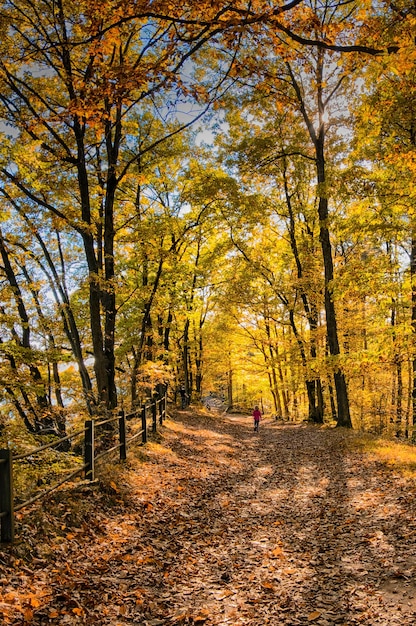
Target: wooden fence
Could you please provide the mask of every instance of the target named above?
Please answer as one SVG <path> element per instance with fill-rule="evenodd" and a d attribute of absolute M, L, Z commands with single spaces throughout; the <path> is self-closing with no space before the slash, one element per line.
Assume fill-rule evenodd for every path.
<path fill-rule="evenodd" d="M 32 450 L 26 454 L 14 455 L 10 449 L 0 449 L 0 542 L 12 543 L 14 539 L 14 514 L 24 508 L 44 497 L 59 487 L 83 473 L 86 480 L 95 480 L 95 466 L 98 460 L 119 449 L 119 460 L 126 460 L 128 445 L 140 437 L 143 445 L 147 442 L 149 426 L 152 432 L 157 432 L 158 422 L 161 426 L 166 417 L 166 395 L 160 398 L 154 398 L 152 402 L 144 404 L 138 409 L 127 414 L 122 410 L 117 415 L 104 420 L 87 420 L 83 429 Z M 52 486 L 35 495 L 27 501 L 14 505 L 13 464 L 32 457 L 49 448 L 55 448 L 68 441 L 83 436 L 83 464 L 64 478 Z M 100 434 L 110 432 L 101 427 L 106 426 L 110 430 L 110 424 L 118 422 L 114 432 L 118 432 L 118 443 L 97 453 L 97 445 L 100 441 Z M 131 436 L 127 437 L 126 422 L 134 419 L 141 418 L 140 429 Z M 150 413 L 151 421 L 147 419 Z"/>

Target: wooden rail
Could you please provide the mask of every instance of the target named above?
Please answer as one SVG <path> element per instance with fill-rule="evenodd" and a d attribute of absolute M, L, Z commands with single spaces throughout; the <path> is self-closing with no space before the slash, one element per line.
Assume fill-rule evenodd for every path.
<path fill-rule="evenodd" d="M 166 418 L 166 395 L 160 398 L 154 397 L 152 402 L 144 404 L 136 410 L 126 415 L 122 409 L 117 415 L 103 420 L 87 420 L 83 429 L 44 445 L 24 454 L 14 455 L 10 449 L 0 449 L 0 541 L 9 543 L 14 541 L 15 529 L 14 514 L 47 495 L 65 483 L 83 473 L 87 480 L 95 480 L 95 468 L 97 461 L 117 450 L 121 461 L 126 460 L 128 445 L 140 437 L 142 445 L 147 442 L 148 428 L 147 415 L 151 413 L 151 429 L 153 433 L 157 432 L 158 422 L 161 426 Z M 72 440 L 83 435 L 83 464 L 57 483 L 27 500 L 15 506 L 14 499 L 13 464 L 29 458 L 47 449 L 56 447 L 65 441 Z M 100 442 L 100 433 L 104 432 L 102 426 L 117 422 L 118 429 L 118 443 L 98 454 L 96 442 Z M 128 438 L 127 435 L 126 422 L 140 417 L 141 425 L 140 430 Z"/>

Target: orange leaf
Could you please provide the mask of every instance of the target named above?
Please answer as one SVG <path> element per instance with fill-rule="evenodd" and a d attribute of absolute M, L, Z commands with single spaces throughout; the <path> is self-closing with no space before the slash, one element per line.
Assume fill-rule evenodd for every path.
<path fill-rule="evenodd" d="M 308 621 L 313 621 L 317 619 L 321 615 L 321 611 L 317 610 L 308 615 Z"/>
<path fill-rule="evenodd" d="M 4 599 L 6 602 L 14 602 L 17 600 L 18 596 L 15 592 L 7 592 L 9 593 L 5 594 Z"/>
<path fill-rule="evenodd" d="M 272 551 L 271 555 L 276 558 L 279 557 L 283 557 L 283 550 L 278 546 Z"/>
<path fill-rule="evenodd" d="M 209 615 L 209 611 L 205 609 L 201 609 L 200 613 L 195 617 L 193 619 L 194 623 L 200 623 L 204 622 L 208 619 Z"/>
<path fill-rule="evenodd" d="M 273 584 L 267 581 L 265 581 L 261 583 L 261 586 L 266 589 L 273 590 L 275 590 L 275 588 Z"/>

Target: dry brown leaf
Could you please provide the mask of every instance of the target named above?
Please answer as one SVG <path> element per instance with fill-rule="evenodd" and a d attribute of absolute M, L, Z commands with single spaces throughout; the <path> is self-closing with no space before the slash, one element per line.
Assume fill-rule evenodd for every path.
<path fill-rule="evenodd" d="M 193 618 L 194 623 L 196 624 L 205 622 L 208 618 L 210 614 L 208 610 L 204 609 L 203 609 L 199 611 L 198 615 Z"/>
<path fill-rule="evenodd" d="M 33 612 L 31 608 L 27 607 L 24 612 L 24 621 L 26 622 L 30 622 L 32 621 L 34 616 Z"/>
<path fill-rule="evenodd" d="M 284 553 L 281 547 L 277 546 L 271 553 L 271 556 L 275 558 L 282 558 L 284 557 Z"/>
<path fill-rule="evenodd" d="M 273 591 L 275 590 L 275 586 L 271 583 L 268 581 L 264 581 L 262 582 L 261 583 L 261 587 L 265 588 L 263 589 L 273 590 Z"/>
<path fill-rule="evenodd" d="M 33 608 L 38 608 L 41 604 L 40 600 L 35 596 L 33 594 L 30 598 L 30 606 Z"/>
<path fill-rule="evenodd" d="M 308 621 L 313 621 L 320 617 L 321 615 L 321 611 L 317 610 L 308 615 Z"/>
<path fill-rule="evenodd" d="M 416 486 L 407 482 L 396 483 L 389 473 L 364 455 L 349 455 L 339 431 L 269 425 L 267 446 L 247 438 L 242 421 L 232 425 L 226 417 L 208 421 L 189 415 L 174 424 L 180 436 L 173 438 L 169 424 L 163 436 L 175 454 L 158 454 L 154 448 L 150 465 L 144 461 L 125 476 L 132 494 L 128 504 L 105 509 L 96 490 L 91 496 L 82 525 L 73 524 L 73 513 L 79 502 L 66 504 L 64 497 L 58 502 L 56 520 L 45 506 L 45 528 L 52 529 L 50 538 L 43 535 L 35 540 L 30 517 L 16 517 L 23 536 L 21 548 L 36 546 L 36 556 L 19 560 L 2 552 L 0 576 L 4 595 L 0 604 L 1 623 L 35 625 L 37 619 L 80 624 L 88 610 L 88 622 L 108 626 L 124 625 L 123 610 L 130 622 L 149 626 L 199 624 L 276 623 L 293 626 L 319 623 L 336 616 L 340 623 L 347 613 L 351 623 L 373 626 L 376 613 L 380 623 L 413 626 L 416 604 L 413 581 L 416 567 L 410 557 L 416 549 L 416 524 L 413 507 L 416 497 Z M 233 445 L 226 453 L 215 444 L 232 436 Z M 305 615 L 303 602 L 313 593 L 313 601 Z M 263 468 L 274 468 L 262 484 Z M 388 572 L 389 588 L 379 585 Z M 374 480 L 387 488 L 374 492 Z M 220 470 L 214 456 L 221 456 Z M 8 562 L 7 572 L 2 563 L 3 557 Z M 357 576 L 365 571 L 365 579 Z"/>

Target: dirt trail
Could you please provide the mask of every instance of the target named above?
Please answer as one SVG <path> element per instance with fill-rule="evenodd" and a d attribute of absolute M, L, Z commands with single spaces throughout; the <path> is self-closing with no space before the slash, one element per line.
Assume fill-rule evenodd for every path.
<path fill-rule="evenodd" d="M 23 575 L 28 589 L 45 589 L 42 601 L 31 602 L 24 619 L 6 622 L 16 624 L 76 624 L 161 626 L 170 624 L 239 625 L 326 625 L 413 626 L 416 620 L 416 496 L 415 483 L 396 474 L 373 456 L 350 450 L 347 432 L 263 421 L 258 434 L 253 432 L 250 417 L 198 417 L 190 412 L 183 412 L 167 423 L 161 443 L 148 445 L 146 463 L 130 470 L 127 488 L 129 494 L 129 509 L 118 508 L 104 526 L 61 538 L 38 565 L 9 581 L 4 590 L 12 594 Z"/>

